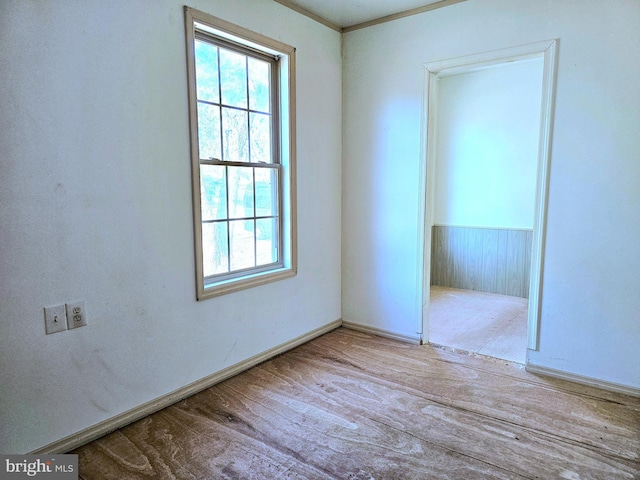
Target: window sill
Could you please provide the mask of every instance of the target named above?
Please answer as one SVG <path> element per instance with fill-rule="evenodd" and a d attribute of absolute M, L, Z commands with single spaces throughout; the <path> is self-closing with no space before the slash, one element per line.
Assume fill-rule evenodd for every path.
<path fill-rule="evenodd" d="M 250 288 L 288 278 L 295 276 L 297 272 L 292 268 L 286 267 L 279 269 L 260 273 L 249 276 L 223 281 L 206 284 L 198 288 L 197 300 L 202 300 L 223 295 L 237 291 Z"/>

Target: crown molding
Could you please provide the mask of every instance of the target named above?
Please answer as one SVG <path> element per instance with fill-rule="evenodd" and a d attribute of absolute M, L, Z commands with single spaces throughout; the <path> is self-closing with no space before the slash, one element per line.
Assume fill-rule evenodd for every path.
<path fill-rule="evenodd" d="M 389 15 L 365 22 L 342 28 L 342 33 L 346 33 L 357 30 L 380 24 L 396 20 L 402 18 L 419 14 L 466 1 L 467 0 L 443 0 L 438 2 Z"/>
<path fill-rule="evenodd" d="M 403 18 L 459 3 L 467 0 L 445 0 L 400 12 L 364 22 L 344 27 L 342 27 L 308 10 L 293 3 L 289 0 L 273 0 L 286 7 L 310 18 L 340 33 L 345 33 L 388 22 Z"/>
<path fill-rule="evenodd" d="M 287 0 L 274 0 L 274 1 L 287 7 L 290 9 L 302 14 L 338 32 L 342 32 L 343 29 L 339 26 L 322 17 L 311 12 Z"/>

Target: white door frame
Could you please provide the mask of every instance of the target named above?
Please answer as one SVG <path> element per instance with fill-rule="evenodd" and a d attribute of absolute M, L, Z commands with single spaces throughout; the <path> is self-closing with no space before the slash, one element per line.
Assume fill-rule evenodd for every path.
<path fill-rule="evenodd" d="M 423 94 L 421 128 L 420 189 L 418 256 L 422 261 L 422 268 L 418 272 L 419 309 L 422 313 L 418 330 L 422 344 L 428 342 L 429 322 L 431 247 L 431 234 L 434 221 L 434 191 L 436 119 L 439 78 L 468 72 L 489 66 L 530 58 L 543 57 L 543 77 L 535 207 L 530 275 L 527 348 L 531 350 L 539 350 L 539 332 L 544 246 L 553 119 L 558 40 L 554 39 L 520 46 L 423 64 Z"/>

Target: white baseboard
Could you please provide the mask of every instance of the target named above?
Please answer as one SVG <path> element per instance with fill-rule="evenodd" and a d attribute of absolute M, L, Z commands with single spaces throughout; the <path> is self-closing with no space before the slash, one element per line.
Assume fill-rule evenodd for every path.
<path fill-rule="evenodd" d="M 640 397 L 640 389 L 624 385 L 566 372 L 542 366 L 527 363 L 525 366 L 525 371 L 536 374 L 544 375 L 564 380 L 570 381 L 584 385 L 596 387 L 604 390 Z"/>
<path fill-rule="evenodd" d="M 56 454 L 70 451 L 115 430 L 169 406 L 179 401 L 214 385 L 272 358 L 333 330 L 342 325 L 343 320 L 339 319 L 296 338 L 268 350 L 176 390 L 83 430 L 30 452 L 32 454 Z"/>
<path fill-rule="evenodd" d="M 421 339 L 419 333 L 414 336 L 395 333 L 390 331 L 360 324 L 353 323 L 346 321 L 342 321 L 342 327 L 361 332 L 380 336 L 413 344 L 420 344 Z"/>

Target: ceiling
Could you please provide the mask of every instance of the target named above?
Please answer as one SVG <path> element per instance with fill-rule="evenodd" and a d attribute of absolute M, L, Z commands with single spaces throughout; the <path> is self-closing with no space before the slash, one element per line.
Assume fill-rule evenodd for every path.
<path fill-rule="evenodd" d="M 306 14 L 338 30 L 356 26 L 391 15 L 419 13 L 437 6 L 433 4 L 443 4 L 438 6 L 445 6 L 462 0 L 351 0 L 274 0 L 302 13 Z"/>

